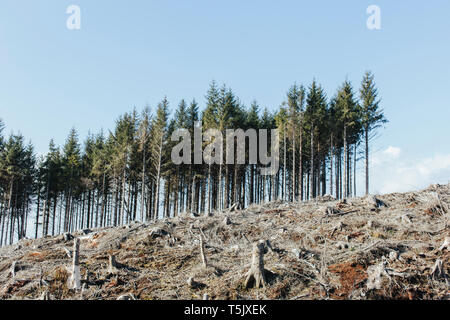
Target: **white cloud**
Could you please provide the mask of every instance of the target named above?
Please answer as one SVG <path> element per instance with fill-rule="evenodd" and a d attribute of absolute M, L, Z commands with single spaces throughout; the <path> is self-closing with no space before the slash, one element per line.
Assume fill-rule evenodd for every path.
<path fill-rule="evenodd" d="M 385 150 L 384 149 L 383 154 L 394 159 L 397 159 L 399 157 L 401 153 L 401 149 L 397 147 L 390 146 Z"/>
<path fill-rule="evenodd" d="M 397 147 L 390 146 L 383 151 L 373 155 L 371 162 L 371 190 L 375 193 L 383 193 L 402 192 L 424 188 L 433 183 L 448 183 L 450 180 L 450 154 L 436 154 L 430 157 L 418 159 L 407 159 L 402 156 L 401 149 Z M 359 178 L 364 180 L 364 177 Z"/>

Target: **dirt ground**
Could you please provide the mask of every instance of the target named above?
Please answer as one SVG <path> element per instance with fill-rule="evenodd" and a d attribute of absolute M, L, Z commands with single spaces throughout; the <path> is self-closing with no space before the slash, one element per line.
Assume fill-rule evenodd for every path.
<path fill-rule="evenodd" d="M 141 299 L 145 300 L 174 299 L 203 299 L 206 293 L 210 299 L 441 299 L 450 299 L 449 226 L 450 185 L 434 185 L 421 191 L 335 201 L 330 195 L 314 201 L 299 203 L 273 202 L 240 210 L 214 212 L 211 216 L 195 217 L 188 215 L 159 221 L 155 223 L 135 223 L 123 227 L 81 231 L 71 235 L 80 240 L 80 260 L 81 289 L 73 289 L 71 284 L 72 260 L 74 239 L 69 234 L 35 240 L 23 240 L 9 247 L 0 248 L 0 299 Z M 252 260 L 252 244 L 260 240 L 265 241 L 264 274 L 267 284 L 265 288 L 245 288 L 244 282 Z M 201 262 L 200 237 L 204 239 L 206 266 Z M 110 266 L 111 255 L 118 262 Z"/>

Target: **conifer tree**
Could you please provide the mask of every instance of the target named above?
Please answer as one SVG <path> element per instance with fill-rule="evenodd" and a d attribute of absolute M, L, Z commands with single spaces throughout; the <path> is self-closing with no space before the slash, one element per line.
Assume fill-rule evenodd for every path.
<path fill-rule="evenodd" d="M 372 132 L 387 122 L 382 110 L 379 105 L 381 100 L 378 100 L 378 91 L 376 88 L 374 80 L 374 76 L 371 72 L 367 71 L 364 76 L 361 84 L 360 95 L 361 119 L 364 137 L 365 149 L 365 191 L 367 196 L 369 193 L 369 142 Z"/>

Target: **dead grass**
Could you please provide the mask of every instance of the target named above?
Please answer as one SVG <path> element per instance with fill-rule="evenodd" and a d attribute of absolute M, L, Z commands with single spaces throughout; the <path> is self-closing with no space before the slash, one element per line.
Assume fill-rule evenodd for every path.
<path fill-rule="evenodd" d="M 187 218 L 178 217 L 153 224 L 133 224 L 125 228 L 104 228 L 87 235 L 80 233 L 73 234 L 82 238 L 80 259 L 84 299 L 115 299 L 120 295 L 130 293 L 142 300 L 177 299 L 201 299 L 206 292 L 212 299 L 449 299 L 448 279 L 431 279 L 431 270 L 437 258 L 442 260 L 446 274 L 450 275 L 448 250 L 438 250 L 449 233 L 448 223 L 450 196 L 450 187 L 446 185 L 431 187 L 420 192 L 384 195 L 378 198 L 389 206 L 371 207 L 364 198 L 350 199 L 346 202 L 327 199 L 302 203 L 288 203 L 277 201 L 239 211 L 216 213 L 211 217 Z M 47 290 L 52 299 L 79 299 L 82 293 L 67 289 L 69 259 L 63 247 L 72 248 L 73 241 L 64 242 L 62 237 L 34 240 L 24 240 L 17 244 L 0 249 L 0 299 L 37 299 Z M 272 248 L 264 256 L 268 285 L 266 289 L 244 289 L 243 281 L 250 266 L 252 241 L 269 240 Z M 385 286 L 377 290 L 366 290 L 367 268 L 386 260 L 386 270 L 390 273 Z M 199 234 L 205 237 L 205 253 L 208 259 L 208 268 L 202 267 L 199 248 Z M 115 274 L 108 274 L 108 257 L 112 253 L 121 265 Z M 149 234 L 155 228 L 163 228 L 168 235 L 154 237 Z M 10 267 L 14 260 L 19 264 L 14 280 L 10 274 Z M 186 282 L 192 276 L 200 286 L 192 289 Z M 339 214 L 323 214 L 327 207 L 339 209 Z M 223 222 L 226 215 L 233 223 L 226 226 Z"/>

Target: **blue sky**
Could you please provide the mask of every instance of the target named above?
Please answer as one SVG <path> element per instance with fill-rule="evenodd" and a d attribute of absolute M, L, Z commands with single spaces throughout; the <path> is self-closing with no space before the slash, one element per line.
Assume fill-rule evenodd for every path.
<path fill-rule="evenodd" d="M 422 187 L 434 182 L 447 183 L 450 179 L 450 159 L 448 123 L 450 117 L 448 91 L 450 87 L 449 1 L 387 1 L 383 0 L 311 1 L 176 1 L 2 0 L 0 6 L 0 116 L 7 125 L 7 133 L 19 131 L 34 143 L 38 153 L 46 152 L 50 138 L 62 145 L 71 127 L 76 127 L 82 139 L 88 133 L 111 128 L 119 115 L 136 107 L 140 109 L 147 103 L 154 107 L 166 94 L 174 109 L 182 97 L 189 100 L 196 98 L 203 106 L 205 93 L 212 79 L 230 86 L 247 106 L 254 98 L 264 107 L 275 110 L 279 107 L 289 86 L 295 82 L 309 85 L 314 78 L 321 83 L 330 97 L 347 77 L 357 89 L 365 70 L 373 70 L 382 99 L 382 106 L 390 122 L 373 145 L 373 169 L 371 187 L 374 192 L 402 191 Z M 81 7 L 81 30 L 68 30 L 66 8 L 73 4 Z M 368 30 L 366 7 L 377 4 L 381 9 L 381 30 Z M 362 175 L 362 162 L 358 170 Z"/>

